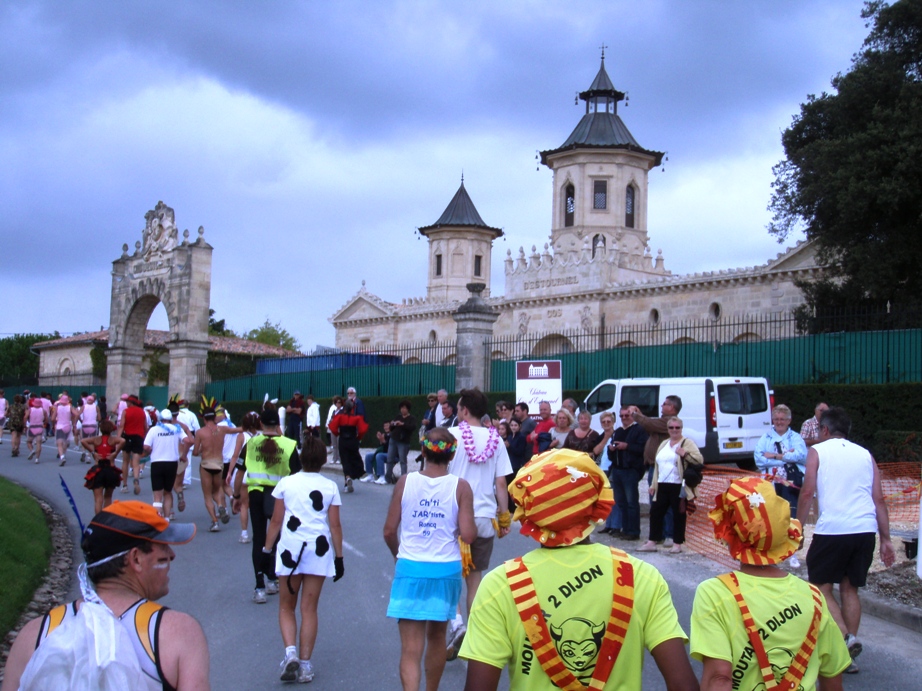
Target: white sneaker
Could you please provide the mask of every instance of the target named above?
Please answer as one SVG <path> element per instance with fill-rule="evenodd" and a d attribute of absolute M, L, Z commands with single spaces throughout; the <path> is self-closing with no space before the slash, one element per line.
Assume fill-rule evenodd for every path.
<path fill-rule="evenodd" d="M 452 630 L 452 631 L 447 644 L 446 657 L 447 661 L 453 661 L 457 658 L 466 633 L 466 627 L 463 623 Z"/>
<path fill-rule="evenodd" d="M 253 597 L 252 599 L 254 603 L 259 604 L 265 604 L 267 601 L 266 592 L 266 588 L 256 588 L 254 591 Z"/>
<path fill-rule="evenodd" d="M 297 678 L 297 683 L 308 683 L 312 681 L 314 677 L 314 670 L 310 661 L 301 661 Z"/>
<path fill-rule="evenodd" d="M 801 563 L 798 558 L 793 554 L 788 560 L 789 566 L 796 569 L 801 567 Z"/>
<path fill-rule="evenodd" d="M 238 543 L 247 544 L 251 542 L 251 538 L 248 533 L 249 532 L 244 530 L 240 532 L 242 533 L 238 539 Z"/>
<path fill-rule="evenodd" d="M 300 660 L 295 652 L 289 650 L 280 665 L 280 680 L 284 682 L 292 682 L 296 681 L 300 667 Z"/>
<path fill-rule="evenodd" d="M 374 484 L 379 485 L 387 485 L 388 483 L 385 477 L 383 475 L 374 480 Z"/>
<path fill-rule="evenodd" d="M 274 595 L 279 593 L 279 580 L 268 580 L 265 591 L 267 595 Z"/>
<path fill-rule="evenodd" d="M 365 483 L 374 482 L 374 476 L 370 474 L 366 473 L 366 474 L 362 476 L 359 480 L 361 482 Z"/>
<path fill-rule="evenodd" d="M 350 493 L 354 492 L 353 483 L 352 478 L 346 478 L 344 485 L 344 493 Z"/>

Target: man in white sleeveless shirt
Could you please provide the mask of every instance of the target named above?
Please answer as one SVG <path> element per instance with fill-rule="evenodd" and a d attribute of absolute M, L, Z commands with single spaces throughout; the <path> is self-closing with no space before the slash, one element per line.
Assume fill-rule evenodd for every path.
<path fill-rule="evenodd" d="M 873 560 L 876 536 L 880 536 L 880 558 L 888 568 L 895 561 L 895 552 L 889 535 L 889 519 L 876 462 L 865 448 L 846 440 L 852 422 L 843 408 L 832 407 L 821 414 L 819 426 L 819 442 L 808 450 L 805 476 L 798 506 L 798 516 L 807 519 L 815 492 L 819 505 L 819 516 L 807 557 L 808 579 L 824 593 L 831 614 L 841 630 L 853 660 L 861 652 L 862 646 L 857 637 L 861 611 L 858 589 L 866 585 L 866 577 Z M 839 583 L 841 603 L 837 603 L 833 593 L 833 583 Z M 857 666 L 853 663 L 846 673 L 858 672 Z"/>

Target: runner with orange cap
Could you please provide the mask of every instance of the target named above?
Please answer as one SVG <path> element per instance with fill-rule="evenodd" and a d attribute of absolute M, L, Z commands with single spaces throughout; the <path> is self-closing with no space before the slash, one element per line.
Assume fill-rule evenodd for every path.
<path fill-rule="evenodd" d="M 608 479 L 589 455 L 564 448 L 536 456 L 522 468 L 508 488 L 517 508 L 513 519 L 521 522 L 521 533 L 537 540 L 542 546 L 493 570 L 485 576 L 473 602 L 467 633 L 459 655 L 469 661 L 466 686 L 469 691 L 491 691 L 497 689 L 503 667 L 508 667 L 510 689 L 531 691 L 561 689 L 641 689 L 645 647 L 651 653 L 670 691 L 698 689 L 698 685 L 685 650 L 685 638 L 665 580 L 653 566 L 606 545 L 592 544 L 589 536 L 606 520 L 614 504 Z"/>
<path fill-rule="evenodd" d="M 841 674 L 852 663 L 848 649 L 819 589 L 777 566 L 792 556 L 802 543 L 802 523 L 790 517 L 789 502 L 777 496 L 773 484 L 757 476 L 734 480 L 727 491 L 716 498 L 716 506 L 709 514 L 717 538 L 726 544 L 732 557 L 741 561 L 739 570 L 703 581 L 697 588 L 691 620 L 691 655 L 704 664 L 701 685 L 702 690 L 743 689 L 813 689 L 818 682 L 821 691 L 842 689 Z"/>
<path fill-rule="evenodd" d="M 194 524 L 169 523 L 148 504 L 136 501 L 116 502 L 96 514 L 84 532 L 81 545 L 86 562 L 77 569 L 83 598 L 57 607 L 44 616 L 27 623 L 15 640 L 5 667 L 4 689 L 132 689 L 140 691 L 159 689 L 209 689 L 209 647 L 200 624 L 190 615 L 169 609 L 155 602 L 169 593 L 169 568 L 175 554 L 169 545 L 189 543 L 196 533 Z"/>

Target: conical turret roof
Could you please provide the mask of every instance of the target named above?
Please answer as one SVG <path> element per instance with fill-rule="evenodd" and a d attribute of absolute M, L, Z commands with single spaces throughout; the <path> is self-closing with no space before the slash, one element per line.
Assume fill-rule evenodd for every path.
<path fill-rule="evenodd" d="M 424 236 L 429 231 L 449 227 L 479 227 L 494 232 L 497 237 L 501 235 L 503 230 L 489 226 L 484 222 L 467 192 L 462 178 L 461 185 L 440 217 L 434 224 L 418 228 Z"/>

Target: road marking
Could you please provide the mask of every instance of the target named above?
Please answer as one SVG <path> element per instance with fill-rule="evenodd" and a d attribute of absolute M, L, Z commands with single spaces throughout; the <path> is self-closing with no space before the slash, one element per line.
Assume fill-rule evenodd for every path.
<path fill-rule="evenodd" d="M 365 558 L 365 554 L 344 540 L 343 543 L 344 548 L 357 555 L 358 557 Z"/>

